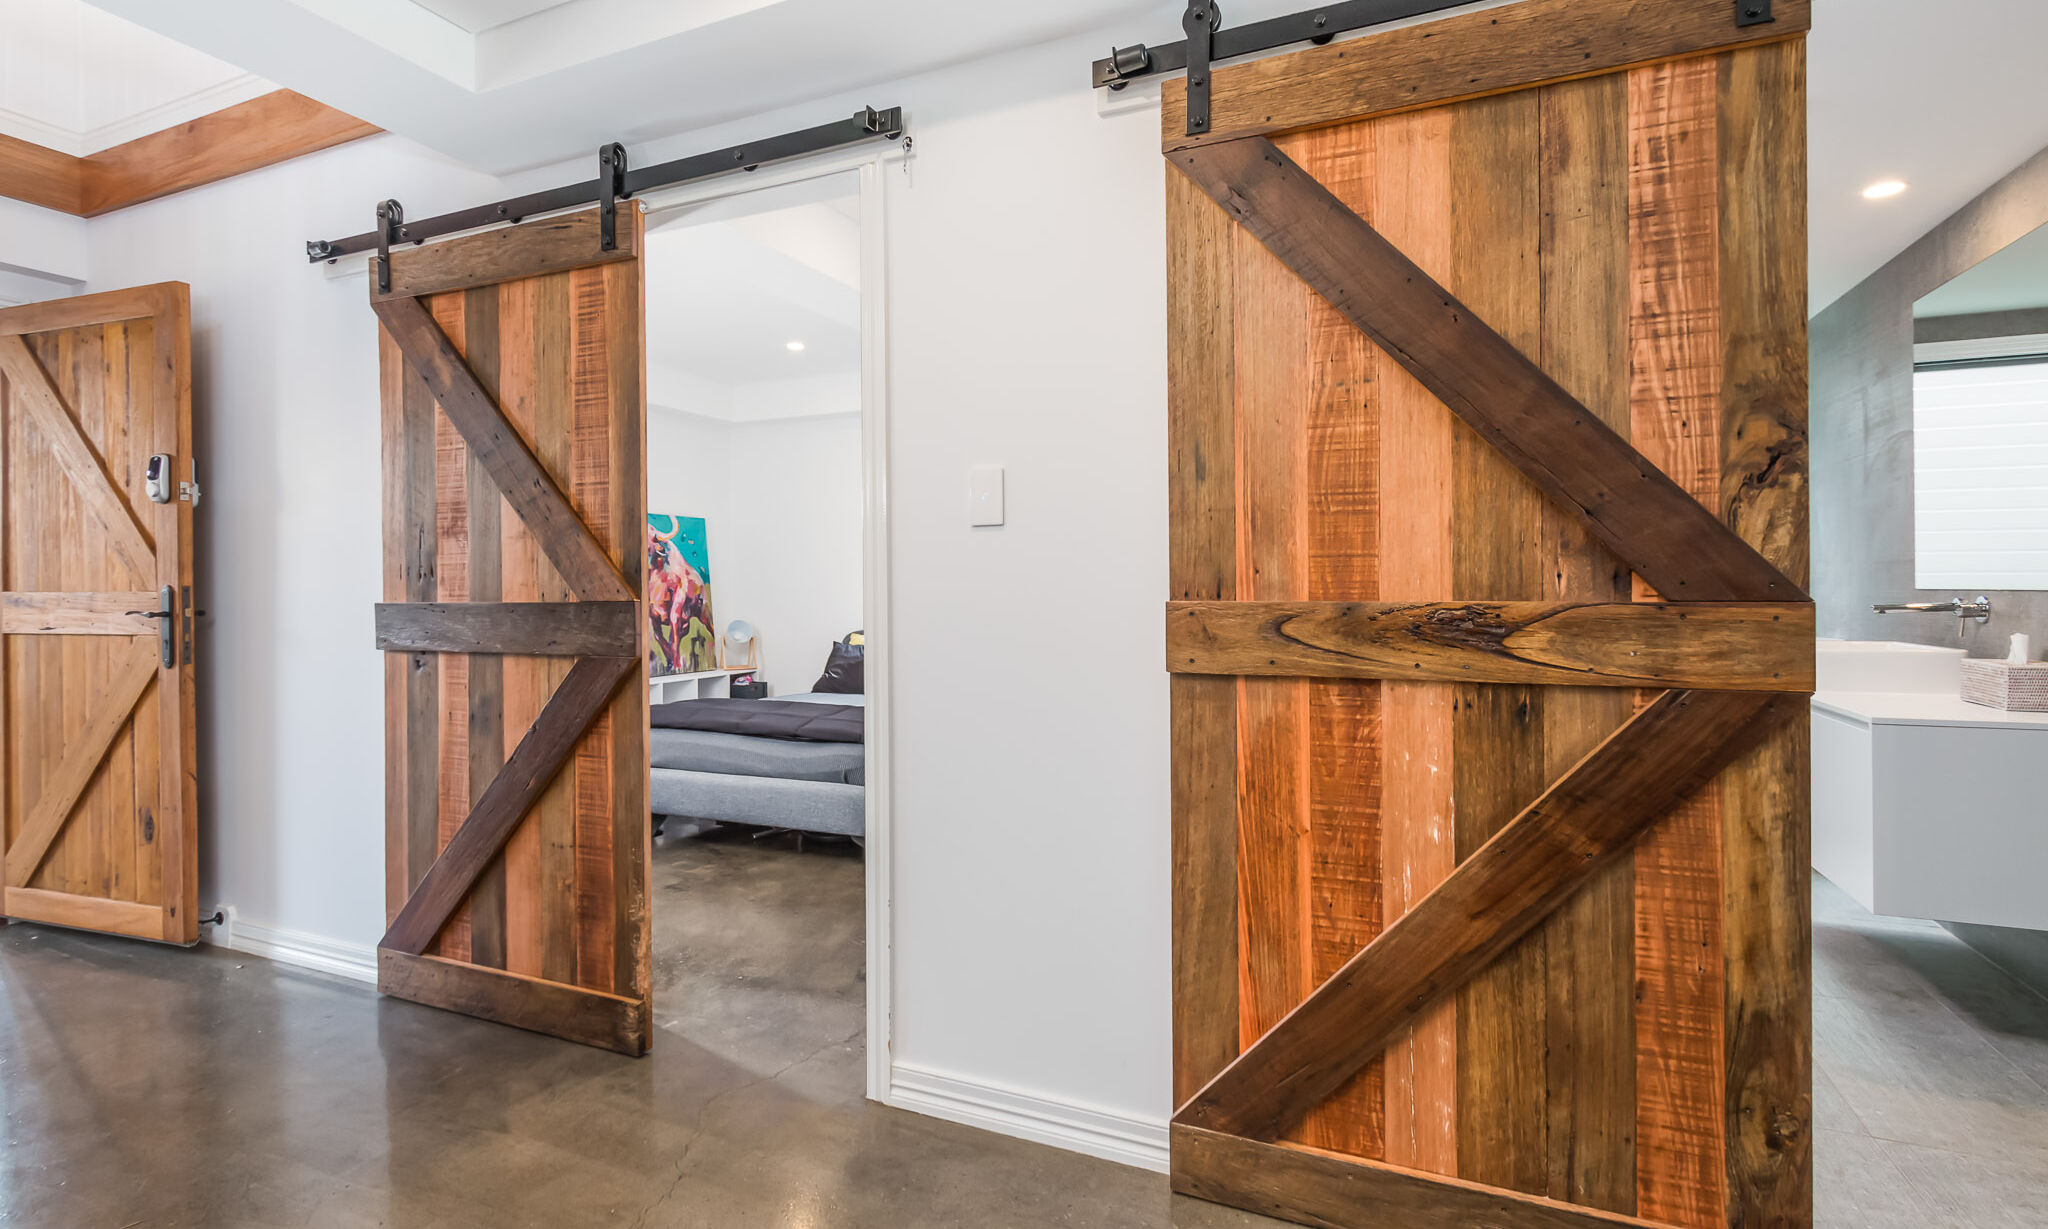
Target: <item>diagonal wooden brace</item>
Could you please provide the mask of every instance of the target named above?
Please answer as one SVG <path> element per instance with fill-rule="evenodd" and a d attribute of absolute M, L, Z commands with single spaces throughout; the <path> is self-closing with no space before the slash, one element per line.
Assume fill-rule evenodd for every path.
<path fill-rule="evenodd" d="M 1172 153 L 1169 159 L 1294 272 L 1666 598 L 1676 601 L 1804 601 L 1800 588 L 1509 342 L 1466 307 L 1269 140 L 1256 137 Z"/>
<path fill-rule="evenodd" d="M 1551 914 L 1608 862 L 1634 845 L 1650 827 L 1787 718 L 1806 709 L 1804 697 L 1728 692 L 1671 691 L 1645 708 L 1465 861 L 1443 883 L 1381 934 L 1209 1083 L 1174 1117 L 1177 1124 L 1272 1141 L 1384 1049 L 1391 1035 L 1466 982 Z"/>

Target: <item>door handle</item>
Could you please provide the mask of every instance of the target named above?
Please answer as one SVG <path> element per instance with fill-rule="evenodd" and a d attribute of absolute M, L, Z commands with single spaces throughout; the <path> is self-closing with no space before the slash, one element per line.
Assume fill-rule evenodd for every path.
<path fill-rule="evenodd" d="M 176 589 L 170 585 L 160 588 L 160 609 L 156 611 L 137 610 L 125 612 L 126 616 L 158 620 L 161 665 L 167 669 L 176 667 Z"/>

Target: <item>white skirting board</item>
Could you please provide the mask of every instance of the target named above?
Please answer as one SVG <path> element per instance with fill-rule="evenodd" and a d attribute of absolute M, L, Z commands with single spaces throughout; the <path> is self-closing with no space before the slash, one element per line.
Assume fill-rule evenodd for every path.
<path fill-rule="evenodd" d="M 1163 1119 L 1137 1118 L 973 1081 L 901 1063 L 893 1064 L 887 1105 L 1156 1172 L 1168 1172 L 1168 1123 Z"/>
<path fill-rule="evenodd" d="M 209 942 L 236 951 L 289 965 L 375 986 L 378 976 L 376 949 L 371 945 L 352 944 L 317 935 L 253 923 L 231 916 L 223 926 L 202 928 L 203 937 Z"/>

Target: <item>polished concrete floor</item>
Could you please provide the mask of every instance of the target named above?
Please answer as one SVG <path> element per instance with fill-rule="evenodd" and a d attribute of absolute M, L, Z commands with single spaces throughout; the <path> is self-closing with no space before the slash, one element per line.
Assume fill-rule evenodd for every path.
<path fill-rule="evenodd" d="M 597 1226 L 830 1229 L 1043 1226 L 1205 1229 L 1276 1224 L 1169 1195 L 1162 1177 L 873 1105 L 862 1100 L 861 863 L 851 848 L 755 841 L 730 832 L 662 840 L 656 853 L 659 1038 L 654 1056 L 635 1062 L 373 996 L 361 987 L 208 948 L 185 953 L 29 926 L 0 927 L 0 1225 L 53 1229 L 143 1229 L 305 1226 L 452 1229 Z M 1817 1222 L 1826 1229 L 2048 1226 L 2048 1006 L 1932 924 L 1873 919 L 1824 882 L 1816 883 Z"/>

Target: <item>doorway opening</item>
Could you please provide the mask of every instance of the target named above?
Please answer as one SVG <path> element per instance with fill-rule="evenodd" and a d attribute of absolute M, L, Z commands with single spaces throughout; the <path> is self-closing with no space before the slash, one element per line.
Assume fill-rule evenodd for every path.
<path fill-rule="evenodd" d="M 882 685 L 877 508 L 881 506 L 874 390 L 870 227 L 863 211 L 871 175 L 819 170 L 724 186 L 696 199 L 654 202 L 645 246 L 649 670 L 650 892 L 656 1027 L 742 1066 L 773 1070 L 803 1059 L 872 1092 L 871 1033 L 871 959 L 878 749 L 874 744 Z"/>

